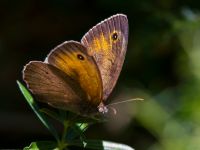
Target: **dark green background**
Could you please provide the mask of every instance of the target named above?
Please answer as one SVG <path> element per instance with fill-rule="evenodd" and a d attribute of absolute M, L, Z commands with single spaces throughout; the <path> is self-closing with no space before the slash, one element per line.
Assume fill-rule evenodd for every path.
<path fill-rule="evenodd" d="M 67 40 L 75 40 L 80 41 L 81 38 L 92 26 L 108 17 L 117 13 L 123 13 L 127 15 L 129 20 L 129 41 L 127 54 L 121 75 L 116 87 L 110 99 L 120 100 L 124 100 L 128 98 L 140 97 L 146 100 L 143 102 L 136 101 L 128 104 L 123 104 L 116 106 L 118 112 L 117 116 L 112 117 L 109 123 L 95 125 L 86 132 L 87 137 L 108 140 L 127 144 L 139 150 L 167 150 L 200 149 L 200 84 L 199 86 L 200 73 L 200 1 L 196 0 L 142 0 L 138 1 L 134 0 L 101 0 L 97 1 L 93 0 L 49 0 L 47 1 L 23 0 L 18 1 L 0 0 L 0 88 L 0 148 L 21 148 L 36 140 L 49 140 L 54 139 L 36 117 L 24 99 L 16 84 L 16 80 L 22 81 L 22 76 L 21 72 L 25 64 L 32 60 L 43 60 L 52 48 L 61 43 Z"/>

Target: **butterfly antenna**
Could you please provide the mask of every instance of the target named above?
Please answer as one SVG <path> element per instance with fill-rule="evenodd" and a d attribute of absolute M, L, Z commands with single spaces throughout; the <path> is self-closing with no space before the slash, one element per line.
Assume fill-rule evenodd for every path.
<path fill-rule="evenodd" d="M 134 99 L 130 99 L 126 100 L 113 103 L 106 105 L 109 106 L 115 105 L 128 102 L 136 101 L 140 100 L 138 101 L 143 101 L 145 99 L 139 98 L 132 98 Z"/>

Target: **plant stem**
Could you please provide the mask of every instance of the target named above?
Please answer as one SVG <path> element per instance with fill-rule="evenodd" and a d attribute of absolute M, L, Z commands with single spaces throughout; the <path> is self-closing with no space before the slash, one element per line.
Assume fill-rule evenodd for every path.
<path fill-rule="evenodd" d="M 58 146 L 59 150 L 63 150 L 67 145 L 66 140 L 65 142 L 66 133 L 67 135 L 67 130 L 69 126 L 69 121 L 64 121 L 63 125 L 64 125 L 63 133 L 61 139 L 58 143 Z"/>

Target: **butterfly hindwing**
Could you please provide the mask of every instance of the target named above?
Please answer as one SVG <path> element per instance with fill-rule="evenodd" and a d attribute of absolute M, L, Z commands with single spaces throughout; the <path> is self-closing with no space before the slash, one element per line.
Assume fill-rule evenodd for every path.
<path fill-rule="evenodd" d="M 37 97 L 37 99 L 43 102 L 48 103 L 51 105 L 56 107 L 61 108 L 75 112 L 79 112 L 80 108 L 80 104 L 82 100 L 87 98 L 85 93 L 81 88 L 77 82 L 76 82 L 62 71 L 51 65 L 38 61 L 31 61 L 24 67 L 23 74 L 23 78 L 31 92 Z"/>

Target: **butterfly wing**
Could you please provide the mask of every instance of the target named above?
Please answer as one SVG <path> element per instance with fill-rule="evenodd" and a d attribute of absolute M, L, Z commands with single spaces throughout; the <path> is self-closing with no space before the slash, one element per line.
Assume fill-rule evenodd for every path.
<path fill-rule="evenodd" d="M 103 86 L 103 98 L 105 101 L 112 91 L 116 83 L 122 68 L 123 62 L 124 62 L 127 45 L 128 39 L 128 21 L 126 16 L 122 14 L 117 14 L 101 22 L 88 31 L 83 37 L 81 41 L 88 49 L 88 53 L 93 56 L 98 66 L 102 78 Z"/>
<path fill-rule="evenodd" d="M 47 57 L 45 61 L 50 64 L 61 70 L 69 76 L 74 80 L 77 81 L 81 88 L 86 94 L 87 98 L 82 100 L 91 105 L 98 106 L 102 100 L 102 82 L 98 68 L 92 56 L 87 55 L 87 48 L 80 43 L 79 42 L 71 41 L 67 41 L 69 42 L 65 42 L 53 49 Z"/>
<path fill-rule="evenodd" d="M 73 112 L 86 113 L 98 108 L 95 106 L 98 106 L 102 100 L 102 82 L 98 68 L 93 58 L 87 54 L 87 49 L 80 43 L 72 41 L 68 41 L 70 42 L 65 42 L 53 49 L 47 57 L 45 63 L 36 61 L 31 62 L 25 66 L 23 73 L 24 79 L 32 93 L 38 97 L 39 97 L 39 100 L 50 104 L 55 107 L 62 108 L 73 111 Z"/>
<path fill-rule="evenodd" d="M 74 112 L 79 112 L 80 110 L 80 105 L 82 101 L 83 98 L 87 99 L 85 92 L 81 89 L 80 85 L 76 82 L 69 76 L 65 74 L 65 73 L 53 66 L 39 61 L 31 61 L 24 67 L 23 74 L 23 78 L 26 83 L 28 87 L 31 91 L 40 101 L 51 104 L 52 106 L 65 109 L 70 110 Z"/>

